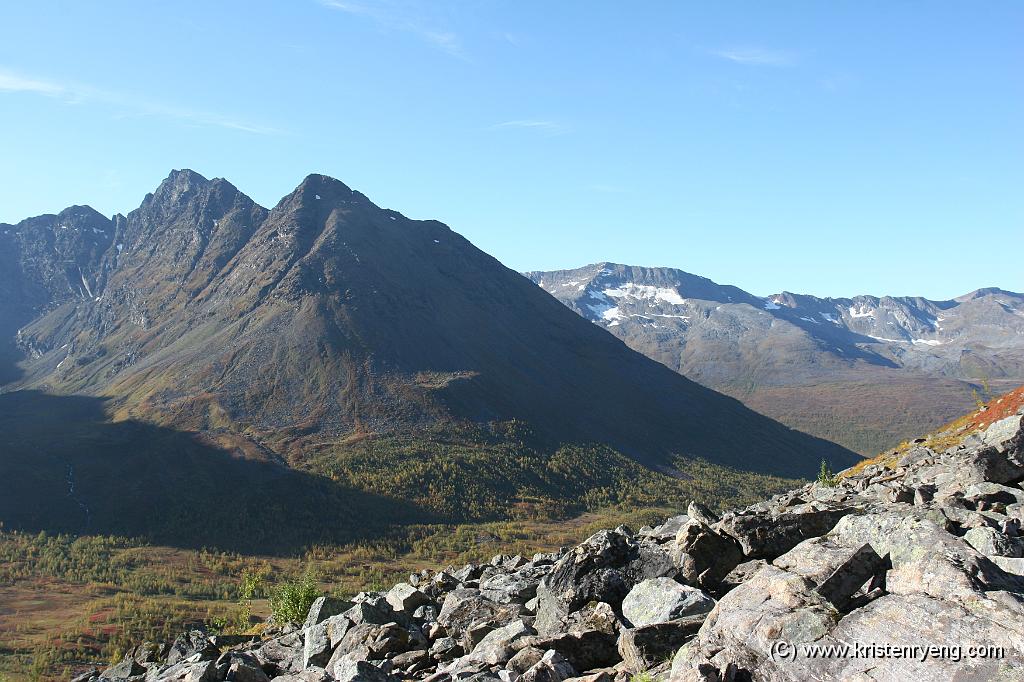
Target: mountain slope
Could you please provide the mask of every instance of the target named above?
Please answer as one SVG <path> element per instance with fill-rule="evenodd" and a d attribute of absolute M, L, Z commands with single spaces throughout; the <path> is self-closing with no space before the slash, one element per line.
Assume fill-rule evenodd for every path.
<path fill-rule="evenodd" d="M 95 276 L 103 253 L 109 249 L 113 236 L 112 223 L 89 207 L 73 206 L 56 215 L 44 215 L 22 221 L 16 225 L 0 224 L 0 385 L 19 377 L 19 371 L 15 365 L 18 355 L 14 342 L 17 330 L 32 319 L 46 312 L 49 307 L 65 301 L 88 299 L 96 287 Z"/>
<path fill-rule="evenodd" d="M 426 485 L 452 492 L 454 517 L 500 515 L 524 497 L 583 499 L 589 489 L 613 491 L 656 470 L 666 479 L 708 475 L 703 461 L 740 471 L 789 476 L 811 475 L 822 458 L 842 467 L 856 460 L 847 450 L 789 429 L 628 349 L 620 340 L 584 320 L 439 222 L 413 220 L 375 205 L 337 180 L 313 174 L 268 212 L 223 180 L 208 180 L 191 171 L 175 171 L 135 211 L 107 222 L 112 234 L 105 250 L 82 271 L 88 294 L 52 297 L 18 333 L 24 375 L 3 389 L 103 397 L 106 410 L 113 416 L 201 434 L 206 442 L 268 462 L 305 468 L 366 490 L 387 490 L 394 498 L 417 499 Z M 707 485 L 725 491 L 732 474 L 717 468 Z M 464 498 L 476 501 L 477 507 L 458 506 Z"/>
<path fill-rule="evenodd" d="M 312 175 L 267 214 L 225 182 L 184 171 L 173 175 L 138 209 L 121 221 L 105 287 L 95 299 L 67 302 L 21 332 L 27 346 L 42 352 L 26 366 L 29 376 L 22 386 L 54 385 L 69 392 L 97 393 L 121 398 L 127 412 L 193 428 L 210 429 L 226 422 L 232 428 L 342 436 L 357 432 L 384 433 L 456 419 L 481 423 L 520 419 L 554 441 L 602 441 L 647 464 L 665 464 L 672 455 L 699 457 L 744 468 L 792 474 L 805 472 L 828 447 L 813 443 L 719 395 L 677 377 L 564 310 L 561 306 L 440 223 L 410 220 L 376 206 L 338 181 Z"/>
<path fill-rule="evenodd" d="M 1024 381 L 1024 295 L 993 289 L 981 290 L 952 301 L 864 296 L 847 299 L 833 299 L 784 293 L 764 298 L 671 268 L 646 268 L 603 263 L 572 270 L 528 273 L 530 278 L 577 313 L 616 334 L 635 349 L 698 382 L 742 399 L 750 406 L 795 427 L 828 438 L 865 453 L 875 452 L 965 411 L 973 404 L 972 389 L 983 390 L 981 383 L 1003 386 Z"/>

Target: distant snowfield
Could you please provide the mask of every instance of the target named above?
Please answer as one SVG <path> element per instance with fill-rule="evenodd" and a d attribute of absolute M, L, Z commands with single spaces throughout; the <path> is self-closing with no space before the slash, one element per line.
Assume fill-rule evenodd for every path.
<path fill-rule="evenodd" d="M 687 301 L 673 288 L 662 288 L 646 285 L 640 285 L 630 282 L 615 288 L 604 289 L 602 294 L 615 298 L 631 298 L 636 299 L 659 300 L 675 305 L 684 305 Z"/>
<path fill-rule="evenodd" d="M 860 307 L 851 306 L 849 309 L 850 316 L 853 318 L 875 317 L 875 311 L 865 306 L 858 306 Z"/>

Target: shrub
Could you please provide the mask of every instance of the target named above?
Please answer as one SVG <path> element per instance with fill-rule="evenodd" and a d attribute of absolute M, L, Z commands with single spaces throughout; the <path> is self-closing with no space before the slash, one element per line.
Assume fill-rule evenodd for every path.
<path fill-rule="evenodd" d="M 301 579 L 287 581 L 273 589 L 269 599 L 274 622 L 281 624 L 286 623 L 299 623 L 304 621 L 314 601 L 322 595 L 318 582 L 311 572 L 307 572 Z"/>
<path fill-rule="evenodd" d="M 836 487 L 839 478 L 834 474 L 826 461 L 822 459 L 821 465 L 817 479 L 818 484 L 825 487 Z"/>

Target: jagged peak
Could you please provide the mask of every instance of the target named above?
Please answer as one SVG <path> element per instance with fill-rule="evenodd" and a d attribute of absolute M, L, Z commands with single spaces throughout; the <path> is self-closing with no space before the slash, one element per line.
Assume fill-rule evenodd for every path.
<path fill-rule="evenodd" d="M 183 168 L 185 169 L 172 169 L 168 176 L 161 184 L 165 183 L 177 186 L 194 185 L 203 185 L 211 182 L 206 177 L 191 169 Z"/>

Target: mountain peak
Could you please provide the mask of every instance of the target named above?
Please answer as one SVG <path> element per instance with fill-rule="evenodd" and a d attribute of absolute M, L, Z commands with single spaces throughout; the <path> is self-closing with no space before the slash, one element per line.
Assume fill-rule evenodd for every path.
<path fill-rule="evenodd" d="M 57 215 L 58 219 L 75 218 L 77 217 L 94 220 L 107 221 L 105 216 L 90 206 L 86 205 L 73 205 L 64 209 Z"/>
<path fill-rule="evenodd" d="M 1022 296 L 1021 294 L 1009 291 L 996 287 L 984 287 L 986 288 L 981 288 L 959 297 L 953 300 L 960 302 L 964 302 L 978 299 L 986 296 L 997 295 L 1004 295 L 1016 297 Z"/>
<path fill-rule="evenodd" d="M 310 174 L 304 179 L 296 189 L 295 193 L 321 195 L 321 197 L 347 197 L 355 192 L 344 183 L 330 176 L 319 174 Z"/>
<path fill-rule="evenodd" d="M 173 169 L 165 180 L 161 184 L 167 184 L 177 187 L 187 187 L 195 185 L 204 185 L 210 182 L 207 178 L 195 171 L 187 168 L 185 169 Z"/>

